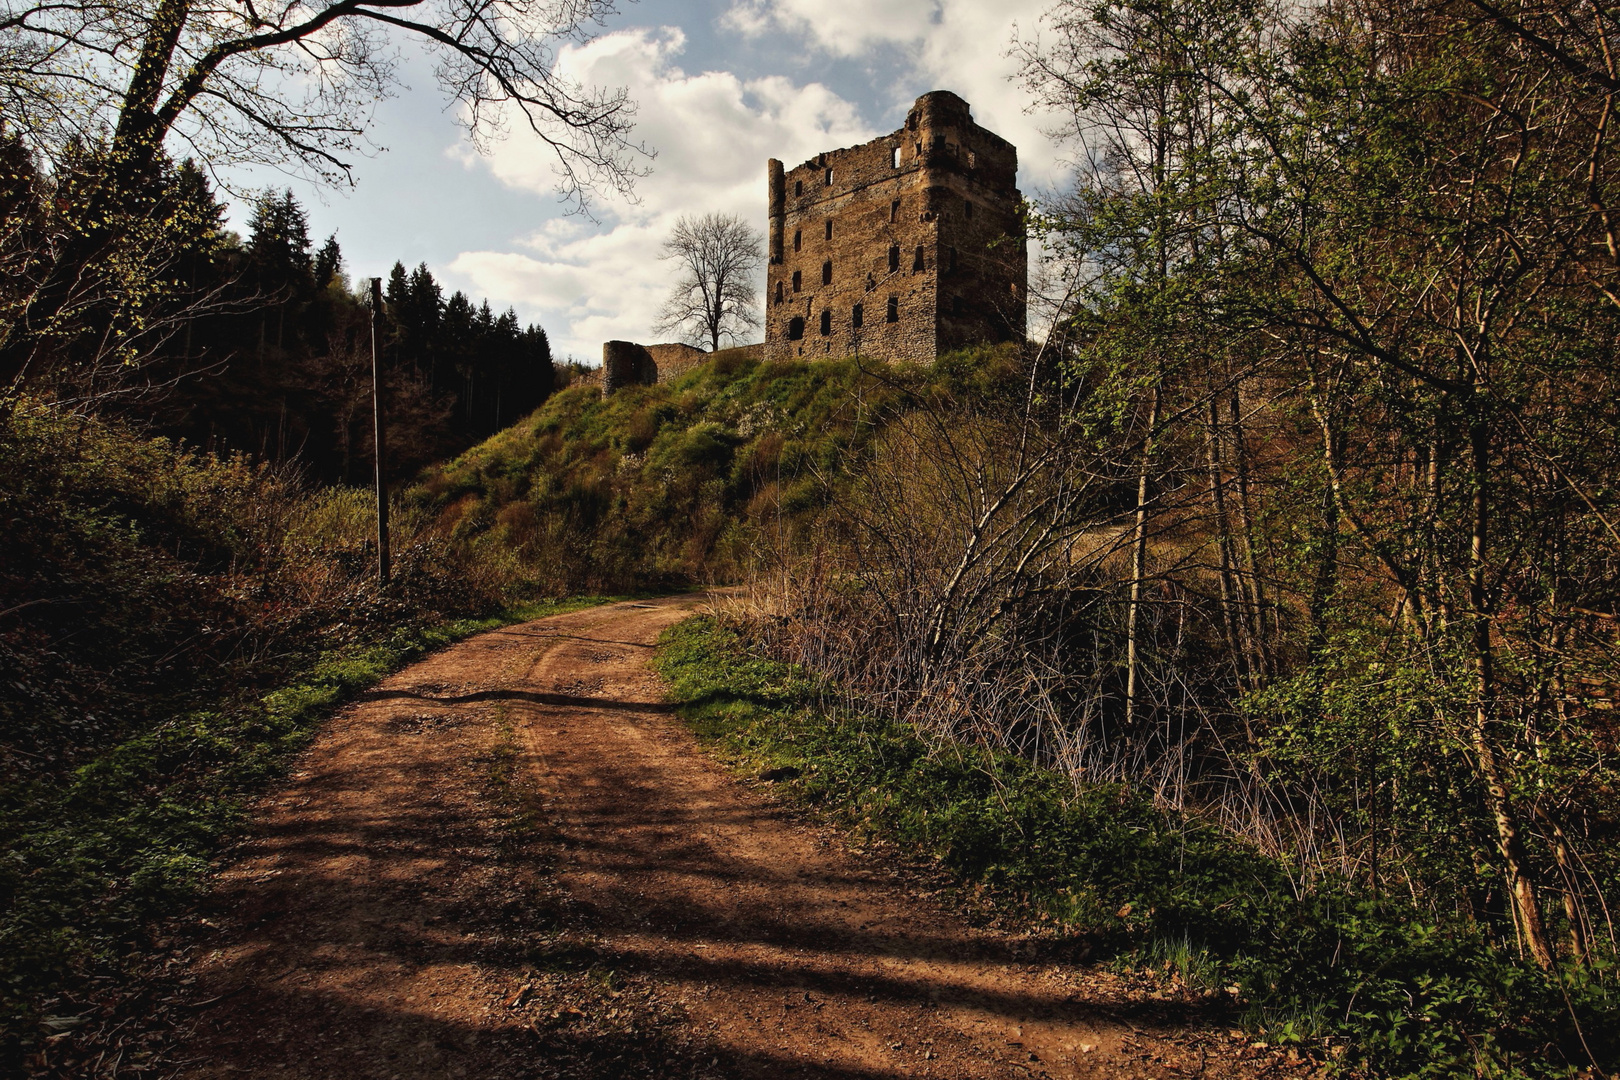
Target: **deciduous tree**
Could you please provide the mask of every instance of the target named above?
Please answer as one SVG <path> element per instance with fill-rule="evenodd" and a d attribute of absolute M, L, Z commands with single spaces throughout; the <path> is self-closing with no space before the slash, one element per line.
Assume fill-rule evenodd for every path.
<path fill-rule="evenodd" d="M 737 215 L 710 213 L 697 218 L 681 217 L 663 246 L 661 257 L 675 265 L 679 275 L 661 314 L 658 330 L 677 334 L 693 344 L 707 343 L 712 351 L 719 348 L 721 337 L 737 338 L 760 326 L 755 275 L 763 260 L 763 237 Z"/>
<path fill-rule="evenodd" d="M 0 0 L 0 98 L 8 125 L 26 147 L 57 167 L 73 147 L 94 143 L 66 231 L 26 302 L 0 329 L 0 384 L 17 385 L 72 328 L 76 301 L 98 277 L 93 268 L 116 256 L 132 217 L 141 217 L 150 180 L 164 167 L 166 148 L 183 147 L 210 167 L 241 161 L 293 165 L 331 181 L 347 178 L 353 155 L 364 149 L 373 104 L 395 84 L 394 39 L 414 38 L 436 57 L 439 84 L 456 102 L 474 141 L 488 140 L 515 119 L 552 149 L 560 191 L 583 208 L 594 191 L 628 188 L 638 169 L 629 136 L 633 108 L 624 90 L 586 87 L 557 64 L 560 45 L 585 40 L 612 10 L 612 0 L 391 0 L 199 4 L 191 0 Z"/>

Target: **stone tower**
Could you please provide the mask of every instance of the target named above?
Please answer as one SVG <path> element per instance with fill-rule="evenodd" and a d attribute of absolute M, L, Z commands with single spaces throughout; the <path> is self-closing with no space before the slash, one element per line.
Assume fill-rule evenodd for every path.
<path fill-rule="evenodd" d="M 787 172 L 775 158 L 769 161 L 769 262 L 767 279 L 765 353 L 770 359 L 864 355 L 895 360 L 932 361 L 939 353 L 969 344 L 1021 339 L 1025 331 L 1026 256 L 1018 212 L 1022 196 L 1016 187 L 1016 147 L 972 121 L 968 103 L 953 93 L 935 90 L 917 99 L 901 130 L 859 146 L 827 152 Z"/>

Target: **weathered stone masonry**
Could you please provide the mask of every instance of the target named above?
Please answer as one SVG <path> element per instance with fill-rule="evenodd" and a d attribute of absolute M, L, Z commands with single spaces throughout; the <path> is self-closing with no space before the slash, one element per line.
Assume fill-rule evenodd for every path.
<path fill-rule="evenodd" d="M 630 385 L 648 385 L 670 381 L 688 372 L 696 365 L 709 359 L 711 354 L 685 343 L 670 343 L 647 345 L 615 340 L 604 343 L 601 382 L 604 393 L 610 393 L 620 387 Z"/>
<path fill-rule="evenodd" d="M 973 343 L 1021 339 L 1025 331 L 1027 264 L 1019 216 L 1015 146 L 972 121 L 968 104 L 950 91 L 935 91 L 918 98 L 901 130 L 857 147 L 829 151 L 787 172 L 775 158 L 769 162 L 769 264 L 767 277 L 765 355 L 772 359 L 860 354 L 895 360 L 930 361 L 941 352 Z"/>

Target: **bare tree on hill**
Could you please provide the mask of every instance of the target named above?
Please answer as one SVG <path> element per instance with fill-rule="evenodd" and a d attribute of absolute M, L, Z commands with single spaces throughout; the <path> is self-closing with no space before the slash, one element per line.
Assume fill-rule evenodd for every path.
<path fill-rule="evenodd" d="M 681 272 L 662 310 L 657 330 L 677 334 L 684 340 L 697 345 L 707 343 L 711 351 L 718 350 L 721 336 L 734 340 L 759 326 L 755 273 L 763 262 L 763 237 L 737 215 L 709 213 L 697 218 L 682 216 L 663 246 L 661 257 L 674 262 Z"/>

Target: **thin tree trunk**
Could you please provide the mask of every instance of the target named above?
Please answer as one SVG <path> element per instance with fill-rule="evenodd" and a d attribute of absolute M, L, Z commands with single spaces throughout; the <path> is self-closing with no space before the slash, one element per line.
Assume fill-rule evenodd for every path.
<path fill-rule="evenodd" d="M 1328 403 L 1322 400 L 1324 393 L 1319 387 L 1313 397 L 1312 404 L 1321 434 L 1326 475 L 1322 495 L 1322 540 L 1316 559 L 1317 564 L 1309 605 L 1311 625 L 1309 648 L 1313 656 L 1320 654 L 1327 646 L 1327 607 L 1337 587 L 1339 537 L 1340 526 L 1339 503 L 1336 481 L 1338 474 L 1338 444 Z"/>
<path fill-rule="evenodd" d="M 1241 396 L 1235 381 L 1230 393 L 1229 407 L 1231 415 L 1229 425 L 1233 450 L 1232 462 L 1237 491 L 1236 508 L 1243 543 L 1238 551 L 1243 574 L 1247 581 L 1251 605 L 1249 615 L 1253 628 L 1256 661 L 1261 678 L 1269 676 L 1273 670 L 1271 651 L 1271 627 L 1267 612 L 1267 594 L 1260 574 L 1254 525 L 1250 507 L 1245 430 L 1243 426 Z"/>
<path fill-rule="evenodd" d="M 1251 650 L 1248 645 L 1247 622 L 1240 588 L 1235 579 L 1233 549 L 1229 515 L 1226 507 L 1224 467 L 1222 458 L 1218 394 L 1211 385 L 1207 405 L 1206 454 L 1217 544 L 1223 627 L 1228 649 L 1243 681 L 1252 687 L 1254 678 Z"/>
<path fill-rule="evenodd" d="M 1533 960 L 1545 970 L 1555 962 L 1533 884 L 1525 871 L 1527 861 L 1520 828 L 1511 806 L 1509 766 L 1499 754 L 1490 736 L 1495 710 L 1493 654 L 1486 561 L 1490 504 L 1487 488 L 1489 472 L 1489 432 L 1475 402 L 1471 428 L 1473 504 L 1470 552 L 1469 594 L 1472 625 L 1470 639 L 1475 677 L 1476 705 L 1471 740 L 1485 788 L 1486 803 L 1496 828 L 1498 847 L 1518 930 Z"/>
<path fill-rule="evenodd" d="M 1147 433 L 1143 445 L 1137 492 L 1130 595 L 1127 623 L 1127 672 L 1125 726 L 1131 728 L 1139 711 L 1138 698 L 1140 683 L 1140 613 L 1147 560 L 1148 533 L 1147 528 L 1151 470 L 1156 431 L 1162 406 L 1162 389 L 1156 380 L 1152 393 Z"/>

